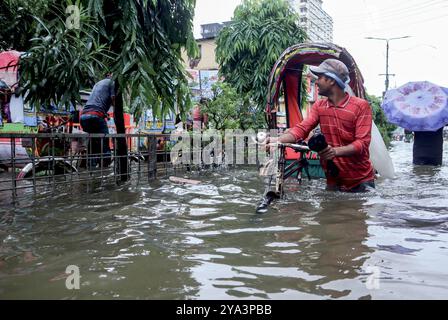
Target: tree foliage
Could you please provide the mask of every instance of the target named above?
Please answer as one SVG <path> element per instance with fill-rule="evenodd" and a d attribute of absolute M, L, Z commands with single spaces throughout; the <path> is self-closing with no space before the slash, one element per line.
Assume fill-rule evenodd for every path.
<path fill-rule="evenodd" d="M 98 43 L 95 33 L 98 32 L 86 9 L 81 8 L 80 15 L 80 29 L 66 29 L 66 21 L 62 8 L 54 7 L 51 12 L 53 19 L 44 21 L 36 16 L 37 24 L 35 28 L 35 37 L 29 40 L 30 47 L 22 58 L 20 63 L 21 77 L 21 85 L 27 93 L 28 100 L 39 108 L 42 105 L 48 105 L 56 103 L 69 109 L 70 103 L 74 105 L 81 100 L 80 89 L 92 87 L 94 81 L 105 68 L 106 61 L 112 59 L 105 46 Z"/>
<path fill-rule="evenodd" d="M 197 46 L 192 33 L 192 23 L 194 12 L 195 0 L 154 0 L 150 1 L 134 0 L 112 0 L 108 1 L 98 0 L 84 0 L 89 6 L 91 13 L 99 22 L 100 36 L 101 42 L 110 46 L 111 51 L 119 57 L 113 61 L 112 68 L 123 91 L 126 103 L 131 107 L 131 111 L 138 117 L 145 108 L 151 107 L 156 114 L 161 116 L 170 110 L 174 109 L 177 102 L 182 114 L 191 106 L 186 73 L 182 65 L 181 50 L 183 47 L 191 57 L 197 54 Z"/>
<path fill-rule="evenodd" d="M 299 25 L 299 16 L 285 0 L 243 0 L 242 4 L 237 7 L 230 24 L 223 29 L 218 36 L 216 54 L 221 74 L 228 83 L 235 87 L 238 94 L 248 95 L 255 103 L 261 113 L 266 104 L 266 93 L 269 74 L 276 61 L 284 50 L 290 46 L 302 42 L 306 39 L 306 35 Z"/>
<path fill-rule="evenodd" d="M 25 51 L 29 49 L 30 45 L 30 39 L 34 37 L 37 24 L 37 22 L 33 17 L 43 17 L 48 10 L 51 2 L 50 0 L 2 0 L 0 3 L 0 50 L 14 49 L 20 51 Z"/>
<path fill-rule="evenodd" d="M 257 119 L 260 114 L 255 112 L 251 106 L 250 100 L 246 97 L 239 95 L 231 85 L 221 81 L 213 84 L 212 89 L 213 95 L 212 99 L 201 105 L 201 110 L 208 115 L 208 121 L 211 127 L 218 130 L 233 129 L 241 129 L 245 130 L 250 129 L 259 129 L 265 120 L 263 114 L 261 114 L 262 119 Z"/>
<path fill-rule="evenodd" d="M 85 88 L 86 84 L 99 80 L 104 74 L 106 70 L 114 73 L 116 85 L 115 125 L 118 133 L 125 133 L 123 110 L 127 105 L 138 119 L 144 109 L 152 108 L 154 114 L 161 117 L 170 110 L 174 110 L 177 104 L 182 114 L 191 107 L 190 94 L 187 82 L 187 76 L 182 64 L 181 50 L 184 48 L 190 56 L 197 54 L 197 47 L 192 31 L 195 0 L 75 0 L 53 0 L 51 9 L 41 12 L 25 11 L 23 19 L 31 30 L 24 35 L 28 38 L 36 34 L 30 47 L 23 46 L 29 52 L 23 58 L 21 83 L 28 92 L 28 100 L 33 101 L 36 107 L 52 101 L 66 105 L 80 103 L 79 91 Z M 64 16 L 68 5 L 77 5 L 81 10 L 81 25 L 79 30 L 71 29 L 64 23 L 68 15 Z M 122 180 L 127 180 L 127 149 L 125 139 L 117 139 L 117 154 L 120 158 L 120 168 Z M 8 39 L 4 45 L 8 48 L 20 49 L 17 43 L 28 44 L 27 40 Z M 18 6 L 28 0 L 8 0 L 8 8 Z M 20 16 L 15 12 L 9 12 L 10 16 Z M 2 38 L 5 32 L 1 31 Z"/>
<path fill-rule="evenodd" d="M 210 127 L 218 130 L 231 129 L 235 129 L 239 128 L 239 110 L 243 104 L 243 101 L 234 88 L 229 85 L 228 83 L 218 82 L 212 85 L 213 96 L 211 100 L 201 104 L 201 110 L 207 114 Z"/>
<path fill-rule="evenodd" d="M 367 94 L 367 99 L 371 106 L 373 114 L 373 119 L 379 130 L 386 144 L 389 145 L 392 136 L 392 132 L 398 127 L 388 122 L 386 117 L 381 107 L 381 98 L 371 95 Z"/>
<path fill-rule="evenodd" d="M 32 0 L 4 0 L 1 4 L 1 26 L 5 26 L 12 21 L 18 21 L 7 28 L 1 28 L 2 49 L 10 48 L 27 51 L 22 70 L 24 75 L 23 82 L 27 89 L 31 89 L 29 97 L 39 102 L 37 105 L 48 103 L 48 99 L 69 99 L 71 103 L 79 102 L 79 91 L 102 77 L 106 68 L 114 72 L 124 104 L 138 117 L 145 108 L 152 108 L 155 114 L 161 115 L 175 108 L 177 102 L 183 112 L 191 106 L 185 71 L 182 65 L 181 51 L 183 47 L 191 57 L 198 53 L 192 30 L 195 0 L 79 0 L 75 2 L 67 0 L 44 1 Z M 68 15 L 65 10 L 71 3 L 81 7 L 81 28 L 68 30 L 64 23 Z"/>

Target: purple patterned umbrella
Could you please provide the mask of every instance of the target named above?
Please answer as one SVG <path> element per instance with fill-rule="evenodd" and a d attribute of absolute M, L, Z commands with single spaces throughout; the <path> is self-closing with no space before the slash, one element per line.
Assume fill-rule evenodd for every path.
<path fill-rule="evenodd" d="M 423 82 L 410 82 L 396 89 L 387 91 L 381 107 L 384 111 L 389 122 L 411 131 L 435 131 L 448 124 L 448 88 L 444 88 L 425 81 Z"/>

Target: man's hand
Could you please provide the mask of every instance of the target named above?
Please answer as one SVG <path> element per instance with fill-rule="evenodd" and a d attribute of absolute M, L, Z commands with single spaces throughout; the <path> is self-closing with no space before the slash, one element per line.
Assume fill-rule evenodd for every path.
<path fill-rule="evenodd" d="M 271 144 L 276 144 L 278 142 L 279 138 L 280 137 L 269 137 L 269 135 L 263 143 L 268 145 Z"/>
<path fill-rule="evenodd" d="M 320 158 L 321 159 L 325 161 L 328 160 L 330 160 L 336 157 L 337 156 L 337 152 L 336 152 L 335 148 L 334 148 L 330 146 L 326 146 L 328 147 L 318 153 Z"/>
<path fill-rule="evenodd" d="M 266 145 L 266 151 L 273 151 L 273 148 L 275 148 L 275 144 L 277 143 L 279 138 L 277 137 L 273 137 L 267 136 L 265 140 L 261 143 Z"/>
<path fill-rule="evenodd" d="M 291 134 L 286 132 L 287 133 L 285 133 L 279 137 L 267 137 L 266 142 L 265 140 L 266 145 L 266 149 L 269 150 L 275 147 L 275 144 L 280 143 L 296 143 L 296 141 L 295 137 Z"/>

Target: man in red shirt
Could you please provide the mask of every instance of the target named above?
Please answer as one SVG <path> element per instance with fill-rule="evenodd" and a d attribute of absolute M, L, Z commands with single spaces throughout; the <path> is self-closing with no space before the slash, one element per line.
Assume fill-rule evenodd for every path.
<path fill-rule="evenodd" d="M 350 95 L 344 91 L 346 84 L 349 80 L 349 72 L 344 63 L 335 59 L 327 59 L 317 67 L 310 67 L 311 72 L 318 77 L 317 83 L 320 95 L 328 98 L 317 101 L 312 108 L 308 118 L 288 131 L 277 139 L 271 137 L 270 142 L 293 143 L 305 139 L 312 130 L 319 124 L 322 132 L 328 144 L 327 148 L 318 153 L 325 172 L 327 168 L 327 160 L 332 160 L 339 169 L 338 177 L 333 177 L 327 174 L 327 189 L 351 192 L 361 192 L 366 191 L 367 187 L 374 187 L 374 169 L 370 161 L 369 147 L 371 139 L 372 113 L 369 103 L 365 100 Z"/>

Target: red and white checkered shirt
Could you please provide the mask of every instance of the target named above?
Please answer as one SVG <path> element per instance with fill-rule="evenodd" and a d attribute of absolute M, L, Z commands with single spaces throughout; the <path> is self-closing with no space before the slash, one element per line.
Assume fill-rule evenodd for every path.
<path fill-rule="evenodd" d="M 316 102 L 312 107 L 309 115 L 304 121 L 297 125 L 289 131 L 297 140 L 302 140 L 306 138 L 310 132 L 320 123 L 321 131 L 325 137 L 328 144 L 333 147 L 337 147 L 353 145 L 357 153 L 350 157 L 337 157 L 333 159 L 340 172 L 338 178 L 333 178 L 327 175 L 327 184 L 330 186 L 338 186 L 343 189 L 350 189 L 355 187 L 364 182 L 374 180 L 374 169 L 370 160 L 369 148 L 371 139 L 372 117 L 372 112 L 369 104 L 367 101 L 347 94 L 345 99 L 338 106 L 334 106 L 328 99 L 323 99 Z M 326 163 L 321 162 L 322 165 L 326 171 Z"/>

